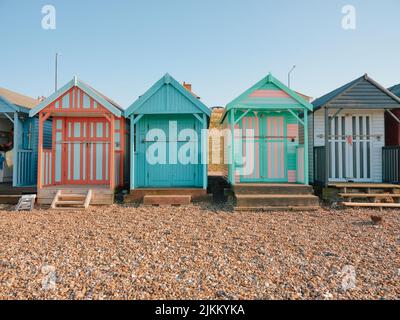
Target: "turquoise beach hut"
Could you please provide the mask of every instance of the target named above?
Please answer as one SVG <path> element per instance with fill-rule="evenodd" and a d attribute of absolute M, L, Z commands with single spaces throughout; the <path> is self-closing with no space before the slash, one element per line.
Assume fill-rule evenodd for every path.
<path fill-rule="evenodd" d="M 140 199 L 147 194 L 189 194 L 193 196 L 207 193 L 207 131 L 211 110 L 201 102 L 197 96 L 190 90 L 189 86 L 184 87 L 171 76 L 166 74 L 132 104 L 125 112 L 125 117 L 130 120 L 130 132 L 131 142 L 130 146 L 131 170 L 130 184 L 131 196 L 136 199 Z"/>

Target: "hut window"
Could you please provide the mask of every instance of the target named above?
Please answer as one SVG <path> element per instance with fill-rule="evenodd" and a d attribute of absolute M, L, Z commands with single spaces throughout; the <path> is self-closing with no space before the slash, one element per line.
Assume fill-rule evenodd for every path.
<path fill-rule="evenodd" d="M 65 95 L 62 99 L 62 108 L 69 108 L 70 101 L 70 97 L 68 93 L 67 95 Z"/>
<path fill-rule="evenodd" d="M 88 109 L 86 108 L 90 108 L 90 99 L 88 95 L 86 94 L 84 94 L 83 97 L 83 108 Z"/>

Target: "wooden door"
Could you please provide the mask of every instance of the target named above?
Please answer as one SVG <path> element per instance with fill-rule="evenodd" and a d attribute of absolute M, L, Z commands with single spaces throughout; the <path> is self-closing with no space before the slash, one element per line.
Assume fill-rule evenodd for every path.
<path fill-rule="evenodd" d="M 199 141 L 199 137 L 179 137 L 179 134 L 188 129 L 193 132 L 198 130 L 197 122 L 193 115 L 172 115 L 168 116 L 156 115 L 158 116 L 147 117 L 140 122 L 138 145 L 138 167 L 140 168 L 137 173 L 138 175 L 139 186 L 148 187 L 160 187 L 164 188 L 185 187 L 194 187 L 199 185 L 199 175 L 198 169 L 201 168 L 200 162 Z M 182 163 L 179 154 L 184 146 L 194 150 L 193 156 L 197 160 L 186 163 Z M 176 131 L 178 136 L 171 135 L 170 126 L 176 126 Z M 153 137 L 149 136 L 149 132 L 155 132 L 158 131 L 159 135 Z M 156 144 L 162 148 L 155 148 Z"/>
<path fill-rule="evenodd" d="M 64 163 L 63 178 L 63 184 L 109 184 L 109 161 L 110 139 L 110 126 L 106 119 L 77 119 L 66 119 L 65 124 L 65 135 L 63 143 L 63 159 Z"/>
<path fill-rule="evenodd" d="M 329 129 L 330 135 L 329 139 L 330 155 L 329 177 L 330 181 L 347 181 L 366 182 L 371 181 L 371 115 L 339 115 L 329 119 L 330 128 Z"/>

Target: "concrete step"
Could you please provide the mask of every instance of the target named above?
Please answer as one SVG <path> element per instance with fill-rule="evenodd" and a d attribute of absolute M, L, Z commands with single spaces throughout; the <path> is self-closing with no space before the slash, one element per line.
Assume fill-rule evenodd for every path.
<path fill-rule="evenodd" d="M 233 186 L 233 190 L 235 194 L 265 194 L 298 195 L 302 195 L 313 194 L 313 190 L 312 186 L 305 185 L 287 184 L 238 184 Z"/>
<path fill-rule="evenodd" d="M 143 204 L 146 205 L 189 205 L 191 202 L 191 196 L 189 195 L 145 195 L 143 199 Z"/>
<path fill-rule="evenodd" d="M 319 197 L 312 195 L 298 195 L 276 194 L 271 195 L 267 194 L 235 194 L 236 202 L 236 206 L 239 207 L 286 207 L 301 206 L 305 207 L 312 206 L 319 206 Z"/>

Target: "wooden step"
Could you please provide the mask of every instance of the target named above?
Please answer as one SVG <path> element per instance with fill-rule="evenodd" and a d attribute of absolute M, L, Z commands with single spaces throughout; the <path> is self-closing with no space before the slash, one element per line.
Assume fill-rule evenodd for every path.
<path fill-rule="evenodd" d="M 372 194 L 364 193 L 339 193 L 339 196 L 346 198 L 386 198 L 390 197 L 395 198 L 400 198 L 400 194 L 386 194 L 382 193 L 376 194 L 370 193 Z"/>
<path fill-rule="evenodd" d="M 79 205 L 83 206 L 84 204 L 84 202 L 82 201 L 57 201 L 56 205 L 58 206 L 61 205 Z"/>
<path fill-rule="evenodd" d="M 57 207 L 54 209 L 58 210 L 73 211 L 71 210 L 76 211 L 80 211 L 87 210 L 83 207 Z"/>
<path fill-rule="evenodd" d="M 86 209 L 89 207 L 92 196 L 92 189 L 86 190 L 86 194 L 67 192 L 71 190 L 66 190 L 58 190 L 55 195 L 51 205 L 51 209 Z"/>
<path fill-rule="evenodd" d="M 344 206 L 353 207 L 372 207 L 389 208 L 400 208 L 400 203 L 369 203 L 351 202 L 344 202 L 342 203 Z"/>
<path fill-rule="evenodd" d="M 237 207 L 287 207 L 300 206 L 304 207 L 313 206 L 319 206 L 319 197 L 312 195 L 297 195 L 275 194 L 271 195 L 267 194 L 257 194 L 259 195 L 251 194 L 235 194 L 236 202 Z"/>
<path fill-rule="evenodd" d="M 267 206 L 263 207 L 235 207 L 234 210 L 240 212 L 259 212 L 278 211 L 315 211 L 320 209 L 320 207 L 318 206 Z"/>
<path fill-rule="evenodd" d="M 400 189 L 400 185 L 381 183 L 330 183 L 327 185 L 331 187 L 342 188 L 362 188 L 381 189 Z"/>
<path fill-rule="evenodd" d="M 124 196 L 124 201 L 129 203 L 130 202 L 142 202 L 145 196 L 169 196 L 182 195 L 191 196 L 191 200 L 199 199 L 203 199 L 207 194 L 207 190 L 202 188 L 136 188 L 138 189 L 130 190 L 129 194 Z"/>
<path fill-rule="evenodd" d="M 143 199 L 143 204 L 146 205 L 189 205 L 191 202 L 191 196 L 189 195 L 145 195 Z"/>
<path fill-rule="evenodd" d="M 63 194 L 59 195 L 59 198 L 62 199 L 70 199 L 74 198 L 75 199 L 84 200 L 86 198 L 87 194 Z"/>
<path fill-rule="evenodd" d="M 298 195 L 304 195 L 313 194 L 313 190 L 312 186 L 305 185 L 289 184 L 250 184 L 240 183 L 242 184 L 237 184 L 232 187 L 235 194 L 265 194 Z"/>

